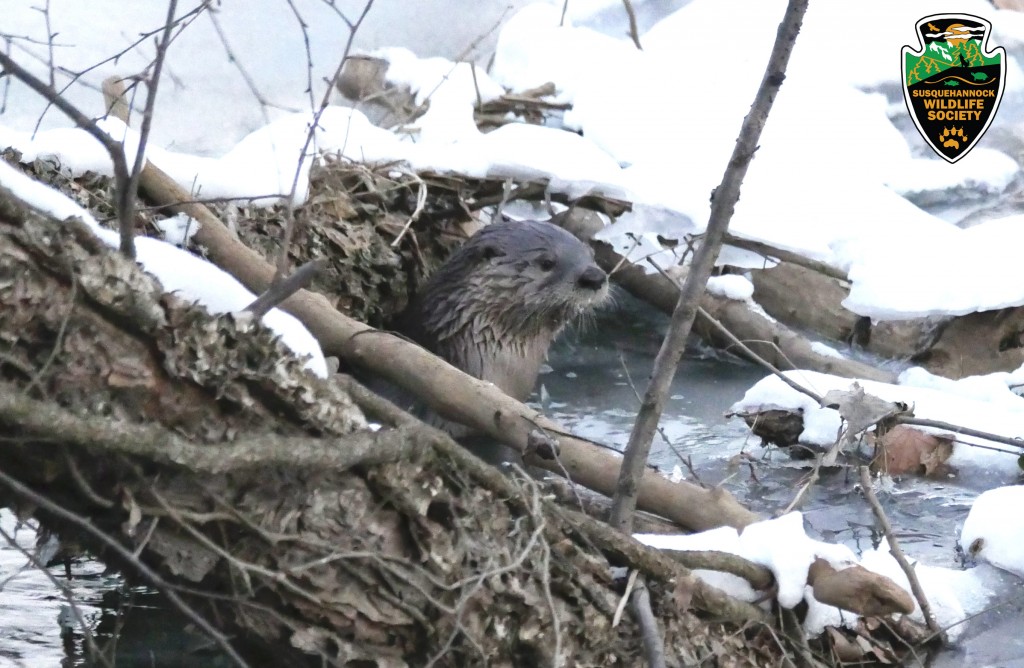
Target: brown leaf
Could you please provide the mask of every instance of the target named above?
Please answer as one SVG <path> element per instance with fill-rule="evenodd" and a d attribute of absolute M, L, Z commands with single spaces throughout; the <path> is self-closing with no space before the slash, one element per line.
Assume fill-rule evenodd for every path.
<path fill-rule="evenodd" d="M 826 631 L 832 644 L 832 648 L 840 662 L 858 662 L 864 657 L 865 652 L 859 643 L 846 637 L 841 630 L 831 627 L 826 627 Z"/>
<path fill-rule="evenodd" d="M 951 436 L 927 433 L 905 425 L 897 425 L 876 440 L 876 455 L 871 469 L 893 475 L 908 473 L 915 473 L 933 477 L 942 477 L 950 471 L 946 463 L 952 454 L 953 448 Z"/>

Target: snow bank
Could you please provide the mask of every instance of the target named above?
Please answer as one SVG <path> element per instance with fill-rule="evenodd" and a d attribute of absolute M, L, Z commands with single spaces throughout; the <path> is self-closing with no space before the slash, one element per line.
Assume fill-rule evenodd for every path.
<path fill-rule="evenodd" d="M 981 494 L 975 501 L 961 531 L 960 544 L 966 553 L 1016 575 L 1024 579 L 1024 518 L 1019 511 L 1024 505 L 1024 486 L 1009 486 L 989 490 Z"/>

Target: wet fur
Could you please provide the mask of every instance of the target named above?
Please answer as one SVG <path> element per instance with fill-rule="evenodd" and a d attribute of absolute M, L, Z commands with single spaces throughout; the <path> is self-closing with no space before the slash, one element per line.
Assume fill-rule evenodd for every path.
<path fill-rule="evenodd" d="M 569 233 L 553 224 L 535 221 L 504 221 L 484 227 L 431 276 L 428 282 L 397 321 L 397 329 L 447 361 L 474 376 L 493 383 L 509 395 L 521 400 L 530 395 L 550 344 L 567 324 L 583 315 L 607 297 L 606 275 L 597 268 L 590 249 Z"/>

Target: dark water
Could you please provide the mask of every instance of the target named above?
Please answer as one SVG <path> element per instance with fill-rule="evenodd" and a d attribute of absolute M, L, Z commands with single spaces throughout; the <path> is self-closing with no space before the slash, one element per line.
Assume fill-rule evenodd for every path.
<path fill-rule="evenodd" d="M 708 351 L 694 350 L 687 354 L 672 385 L 662 425 L 652 453 L 652 463 L 669 473 L 678 465 L 689 480 L 686 458 L 704 483 L 724 486 L 753 510 L 769 517 L 789 506 L 808 469 L 777 449 L 764 450 L 740 420 L 728 420 L 723 415 L 764 372 L 752 365 Z M 579 434 L 620 448 L 626 443 L 639 402 L 635 393 L 642 393 L 668 319 L 619 294 L 617 307 L 600 314 L 591 325 L 567 334 L 555 345 L 535 401 L 554 417 Z M 97 562 L 83 561 L 71 565 L 73 580 L 65 581 L 63 566 L 50 570 L 59 581 L 71 587 L 80 612 L 101 644 L 116 641 L 116 665 L 122 668 L 153 666 L 219 667 L 228 664 L 221 658 L 206 651 L 204 640 L 189 633 L 159 595 L 144 588 L 125 589 L 121 579 L 105 574 Z M 30 568 L 4 583 L 26 560 L 6 545 L 0 553 L 0 666 L 85 666 L 82 634 L 59 590 L 41 573 Z M 933 565 L 955 567 L 955 533 L 978 492 L 1008 481 L 975 477 L 933 481 L 910 478 L 898 481 L 880 497 L 906 553 Z M 990 604 L 992 610 L 973 621 L 957 647 L 930 658 L 930 665 L 945 668 L 957 666 L 1024 666 L 1024 639 L 1018 631 L 1024 618 L 1024 590 L 1013 576 L 993 575 L 999 594 Z M 812 536 L 864 550 L 877 546 L 880 537 L 873 517 L 847 472 L 825 473 L 800 506 Z M 35 534 L 22 529 L 18 541 L 30 548 Z M 0 527 L 9 533 L 15 521 L 9 514 L 2 514 Z"/>

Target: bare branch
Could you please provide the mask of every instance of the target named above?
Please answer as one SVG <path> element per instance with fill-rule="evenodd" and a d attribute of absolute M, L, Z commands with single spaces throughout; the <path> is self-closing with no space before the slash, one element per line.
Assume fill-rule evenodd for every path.
<path fill-rule="evenodd" d="M 111 136 L 98 127 L 94 119 L 90 119 L 63 97 L 61 92 L 43 82 L 4 53 L 0 53 L 0 63 L 6 72 L 24 83 L 70 118 L 75 124 L 96 139 L 106 149 L 113 163 L 116 190 L 119 194 L 117 203 L 119 219 L 121 221 L 123 200 L 121 193 L 127 193 L 130 179 L 123 144 L 114 140 Z M 134 258 L 134 246 L 132 243 L 129 247 L 130 254 L 126 253 L 127 257 Z M 124 244 L 124 231 L 122 228 L 122 253 L 126 250 Z"/>
<path fill-rule="evenodd" d="M 329 104 L 335 85 L 348 58 L 357 31 L 373 5 L 374 0 L 367 0 L 362 12 L 352 26 L 341 58 L 334 73 L 330 79 L 318 108 L 313 115 L 313 119 L 299 154 L 287 202 L 286 223 L 282 240 L 274 277 L 272 283 L 276 283 L 284 278 L 288 270 L 288 253 L 297 223 L 294 214 L 294 202 L 300 178 L 310 145 L 313 141 L 322 115 Z M 305 33 L 305 24 L 296 11 L 296 15 L 299 19 Z"/>
<path fill-rule="evenodd" d="M 630 533 L 641 478 L 655 430 L 661 415 L 666 397 L 698 310 L 699 304 L 739 196 L 741 184 L 754 153 L 775 97 L 785 77 L 785 71 L 807 7 L 807 0 L 790 0 L 778 32 L 771 56 L 751 109 L 744 121 L 722 182 L 713 194 L 711 214 L 703 242 L 697 252 L 678 300 L 663 344 L 656 358 L 654 369 L 642 406 L 631 434 L 618 480 L 612 515 L 612 524 L 623 532 Z"/>
<path fill-rule="evenodd" d="M 1024 439 L 1018 437 L 1014 438 L 961 426 L 941 421 L 907 416 L 898 416 L 895 421 L 899 424 L 936 428 L 950 431 L 954 433 L 980 438 L 1024 449 Z M 977 444 L 965 443 L 966 445 L 977 446 Z"/>
<path fill-rule="evenodd" d="M 307 287 L 319 271 L 321 271 L 326 263 L 326 259 L 320 258 L 306 263 L 286 278 L 278 282 L 272 283 L 270 287 L 254 301 L 243 310 L 251 312 L 255 316 L 259 318 L 299 290 Z"/>
<path fill-rule="evenodd" d="M 134 211 L 140 175 L 145 162 L 145 150 L 152 124 L 158 87 L 167 50 L 171 40 L 174 23 L 174 16 L 177 6 L 177 0 L 169 0 L 166 22 L 161 36 L 156 43 L 156 55 L 152 68 L 152 73 L 147 82 L 147 93 L 134 164 L 125 188 L 118 188 L 118 219 L 120 235 L 120 250 L 126 257 L 135 258 L 134 239 Z"/>
<path fill-rule="evenodd" d="M 890 524 L 873 490 L 871 480 L 869 466 L 860 466 L 860 482 L 864 496 L 880 524 L 888 542 L 891 553 L 907 577 L 912 591 L 920 607 L 928 628 L 946 643 L 946 634 L 936 621 L 924 591 L 913 567 L 909 562 L 901 549 Z"/>

